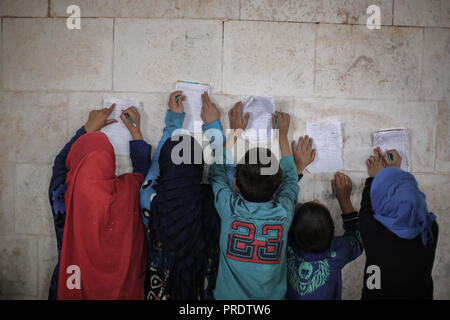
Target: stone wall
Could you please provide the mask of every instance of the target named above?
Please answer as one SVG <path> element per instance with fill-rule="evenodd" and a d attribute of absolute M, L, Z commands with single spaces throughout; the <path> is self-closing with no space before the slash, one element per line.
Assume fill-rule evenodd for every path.
<path fill-rule="evenodd" d="M 434 269 L 435 298 L 450 299 L 450 131 L 449 127 L 450 69 L 450 0 L 297 0 L 40 0 L 0 0 L 1 38 L 0 71 L 0 297 L 6 299 L 46 299 L 51 272 L 56 262 L 56 241 L 47 191 L 54 157 L 76 130 L 83 125 L 90 109 L 101 107 L 103 98 L 114 97 L 138 100 L 143 103 L 143 133 L 148 142 L 155 145 L 160 137 L 169 92 L 173 91 L 177 79 L 211 83 L 214 99 L 224 113 L 222 117 L 227 128 L 226 113 L 236 101 L 249 95 L 273 95 L 279 110 L 293 114 L 291 138 L 304 134 L 306 121 L 342 120 L 344 170 L 354 181 L 353 200 L 358 208 L 366 173 L 364 161 L 371 151 L 371 133 L 379 128 L 402 126 L 409 128 L 411 167 L 427 197 L 429 207 L 438 217 L 440 235 Z M 342 232 L 337 201 L 331 198 L 330 174 L 308 175 L 301 181 L 300 202 L 316 198 L 328 205 L 333 212 L 338 232 Z M 344 269 L 343 298 L 360 299 L 364 259 L 363 255 Z M 75 3 L 81 7 L 81 30 L 67 30 L 66 25 L 66 7 Z M 368 30 L 366 8 L 377 3 L 382 13 L 381 30 Z M 131 168 L 128 159 L 118 158 L 118 174 Z"/>

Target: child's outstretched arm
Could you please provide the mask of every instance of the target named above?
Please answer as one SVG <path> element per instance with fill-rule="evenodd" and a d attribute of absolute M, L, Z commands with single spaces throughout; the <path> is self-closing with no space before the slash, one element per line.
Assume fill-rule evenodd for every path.
<path fill-rule="evenodd" d="M 299 191 L 297 169 L 289 145 L 287 134 L 289 129 L 290 119 L 290 115 L 282 112 L 276 112 L 276 114 L 273 118 L 273 127 L 275 128 L 276 119 L 278 116 L 279 130 L 279 141 L 281 153 L 280 167 L 281 167 L 283 174 L 283 178 L 280 190 L 276 197 L 276 201 L 280 203 L 286 210 L 290 214 L 289 218 L 292 219 L 295 205 L 297 202 Z"/>
<path fill-rule="evenodd" d="M 372 155 L 366 160 L 366 164 L 368 172 L 368 178 L 366 179 L 365 186 L 363 190 L 359 215 L 361 222 L 363 222 L 367 219 L 373 217 L 373 213 L 370 196 L 371 185 L 374 177 L 382 170 L 384 169 L 383 157 L 382 156 L 381 149 L 378 147 L 374 149 L 374 155 Z"/>
<path fill-rule="evenodd" d="M 222 149 L 225 139 L 223 132 L 223 128 L 220 119 L 220 111 L 212 101 L 211 101 L 207 92 L 205 92 L 201 95 L 202 101 L 202 106 L 201 115 L 204 122 L 202 126 L 202 130 L 205 135 L 208 139 L 211 150 L 214 154 L 216 148 L 219 147 Z"/>
<path fill-rule="evenodd" d="M 169 139 L 174 131 L 181 128 L 185 117 L 184 111 L 184 107 L 182 101 L 186 98 L 182 95 L 182 91 L 176 91 L 170 94 L 168 105 L 168 108 L 165 119 L 165 126 L 163 130 L 162 136 L 154 152 L 153 159 L 151 160 L 151 164 L 150 169 L 145 179 L 146 180 L 151 171 L 155 179 L 159 174 L 159 166 L 158 162 L 161 149 L 167 139 Z"/>
<path fill-rule="evenodd" d="M 210 165 L 208 179 L 212 187 L 215 199 L 215 205 L 218 212 L 222 218 L 226 213 L 231 214 L 231 203 L 236 196 L 232 188 L 228 182 L 225 166 L 227 156 L 231 156 L 223 146 L 223 160 L 222 164 L 214 162 Z M 201 115 L 206 127 L 215 122 L 220 122 L 220 112 L 216 105 L 210 101 L 208 94 L 204 93 L 202 96 L 202 102 L 203 102 Z"/>
<path fill-rule="evenodd" d="M 90 112 L 88 119 L 85 125 L 79 129 L 69 142 L 63 148 L 56 157 L 54 163 L 52 176 L 51 178 L 49 192 L 50 202 L 52 198 L 52 193 L 59 185 L 64 184 L 68 170 L 65 165 L 66 159 L 71 147 L 76 140 L 84 134 L 87 133 L 97 131 L 101 129 L 105 126 L 112 123 L 117 122 L 117 121 L 113 119 L 109 120 L 107 119 L 115 109 L 115 103 L 110 108 L 106 108 L 98 110 L 94 110 Z"/>
<path fill-rule="evenodd" d="M 292 142 L 292 150 L 295 162 L 297 168 L 297 172 L 299 179 L 303 176 L 303 172 L 308 165 L 313 162 L 316 154 L 316 150 L 312 148 L 313 144 L 313 139 L 307 135 L 303 137 L 299 137 L 297 145 L 294 139 Z"/>
<path fill-rule="evenodd" d="M 144 225 L 148 225 L 148 215 L 150 208 L 151 196 L 156 192 L 152 187 L 159 175 L 159 156 L 161 149 L 164 144 L 171 136 L 174 131 L 181 128 L 185 117 L 184 106 L 182 102 L 185 98 L 182 94 L 182 91 L 175 91 L 169 96 L 168 108 L 165 119 L 165 126 L 163 130 L 162 136 L 154 152 L 150 167 L 146 173 L 140 192 L 140 203 L 143 214 Z"/>
<path fill-rule="evenodd" d="M 234 162 L 234 159 L 231 155 L 234 153 L 230 150 L 234 150 L 234 146 L 237 140 L 242 134 L 245 130 L 247 126 L 250 117 L 250 113 L 246 113 L 243 120 L 241 115 L 243 106 L 241 100 L 240 102 L 235 103 L 234 107 L 229 110 L 228 114 L 231 131 L 226 140 L 225 146 L 228 151 L 229 156 L 226 162 L 226 167 L 229 184 L 233 189 L 234 185 L 234 181 L 236 166 Z"/>
<path fill-rule="evenodd" d="M 287 136 L 289 128 L 290 122 L 290 116 L 288 113 L 280 112 L 276 112 L 276 114 L 272 119 L 273 127 L 274 129 L 276 125 L 276 121 L 278 118 L 279 126 L 279 141 L 281 153 L 282 158 L 288 156 L 292 156 Z"/>
<path fill-rule="evenodd" d="M 151 146 L 144 141 L 140 128 L 140 115 L 136 108 L 133 106 L 123 110 L 120 117 L 122 121 L 129 131 L 133 139 L 130 142 L 130 156 L 132 163 L 133 168 L 133 172 L 141 173 L 144 178 L 150 166 L 151 160 Z"/>
<path fill-rule="evenodd" d="M 349 176 L 339 172 L 336 172 L 333 180 L 331 180 L 331 184 L 333 192 L 335 191 L 336 197 L 338 201 L 343 215 L 355 212 L 354 208 L 351 201 L 350 197 L 352 189 L 352 182 Z"/>
<path fill-rule="evenodd" d="M 345 232 L 343 238 L 346 240 L 341 249 L 341 254 L 339 258 L 342 262 L 343 265 L 355 259 L 363 253 L 363 245 L 359 230 L 359 219 L 358 212 L 355 211 L 350 198 L 352 189 L 352 182 L 349 176 L 339 172 L 337 172 L 331 182 L 332 189 L 336 191 L 336 198 L 337 198 L 342 212 L 343 226 Z"/>

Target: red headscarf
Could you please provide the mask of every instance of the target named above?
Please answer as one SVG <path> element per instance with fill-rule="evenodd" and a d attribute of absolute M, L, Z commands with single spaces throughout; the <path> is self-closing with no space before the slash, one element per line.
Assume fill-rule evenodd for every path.
<path fill-rule="evenodd" d="M 65 195 L 66 213 L 65 227 L 61 253 L 58 287 L 58 299 L 144 299 L 145 243 L 143 223 L 139 211 L 139 190 L 143 179 L 142 175 L 137 173 L 115 176 L 115 156 L 113 148 L 106 135 L 100 132 L 86 134 L 78 139 L 71 148 L 66 161 L 66 166 L 69 170 L 66 180 L 67 190 Z M 73 270 L 67 268 L 73 265 L 80 268 L 81 289 L 67 287 L 67 282 L 71 283 L 74 278 Z"/>

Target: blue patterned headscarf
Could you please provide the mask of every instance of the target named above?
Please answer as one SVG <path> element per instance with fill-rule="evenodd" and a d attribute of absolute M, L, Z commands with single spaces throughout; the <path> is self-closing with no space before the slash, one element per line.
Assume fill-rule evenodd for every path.
<path fill-rule="evenodd" d="M 421 234 L 422 242 L 425 246 L 433 240 L 432 229 L 432 225 L 436 218 L 434 214 L 428 211 L 426 203 L 426 196 L 419 190 L 418 185 L 413 175 L 407 172 L 397 168 L 385 168 L 378 173 L 374 179 L 372 184 L 370 193 L 374 217 L 388 229 L 399 237 L 406 239 L 413 239 Z"/>

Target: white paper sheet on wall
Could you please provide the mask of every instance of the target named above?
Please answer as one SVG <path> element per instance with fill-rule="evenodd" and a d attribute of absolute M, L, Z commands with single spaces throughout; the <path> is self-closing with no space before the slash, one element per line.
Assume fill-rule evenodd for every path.
<path fill-rule="evenodd" d="M 410 171 L 409 147 L 408 146 L 408 133 L 406 128 L 389 128 L 385 129 L 381 129 L 372 134 L 372 144 L 374 148 L 379 146 L 381 149 L 383 154 L 388 150 L 394 149 L 397 150 L 402 158 L 401 170 Z"/>
<path fill-rule="evenodd" d="M 248 140 L 251 142 L 266 141 L 270 141 L 272 136 L 272 118 L 275 111 L 275 104 L 273 98 L 269 97 L 257 96 L 251 96 L 244 104 L 242 112 L 244 116 L 247 112 L 251 113 L 247 127 L 242 136 L 243 138 Z"/>
<path fill-rule="evenodd" d="M 121 155 L 130 156 L 129 141 L 132 140 L 132 136 L 120 118 L 122 111 L 132 106 L 136 107 L 139 113 L 141 114 L 141 106 L 140 102 L 127 100 L 123 100 L 115 98 L 109 98 L 104 100 L 103 104 L 103 108 L 109 108 L 113 103 L 117 104 L 113 112 L 108 119 L 114 119 L 119 122 L 105 126 L 101 131 L 105 133 L 108 137 L 110 141 L 113 146 L 116 155 Z"/>
<path fill-rule="evenodd" d="M 185 116 L 183 124 L 183 128 L 190 132 L 202 132 L 202 127 L 203 121 L 201 117 L 201 112 L 202 104 L 201 95 L 206 91 L 210 95 L 210 86 L 206 84 L 194 83 L 195 82 L 176 81 L 176 91 L 181 90 L 186 98 L 183 102 L 184 108 Z"/>
<path fill-rule="evenodd" d="M 306 129 L 306 133 L 308 136 L 313 138 L 313 146 L 316 150 L 316 155 L 314 160 L 307 168 L 310 173 L 335 172 L 343 169 L 342 151 L 342 135 L 340 122 L 307 122 Z"/>

